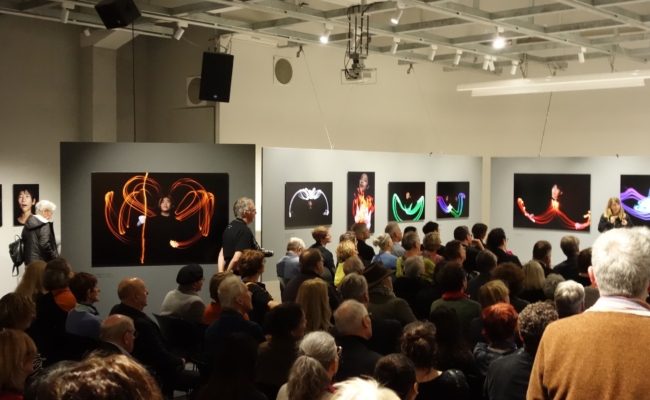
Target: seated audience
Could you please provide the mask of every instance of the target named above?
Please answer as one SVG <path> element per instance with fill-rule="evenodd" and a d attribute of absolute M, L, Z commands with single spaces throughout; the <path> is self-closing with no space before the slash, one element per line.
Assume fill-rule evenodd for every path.
<path fill-rule="evenodd" d="M 298 342 L 304 337 L 306 320 L 301 307 L 295 303 L 283 303 L 271 310 L 267 316 L 266 326 L 268 340 L 259 345 L 255 377 L 256 386 L 270 399 L 275 399 L 279 389 L 288 379 L 290 369 L 298 355 Z"/>
<path fill-rule="evenodd" d="M 442 298 L 435 301 L 431 304 L 430 313 L 439 307 L 444 306 L 454 309 L 458 316 L 461 326 L 463 337 L 467 339 L 469 336 L 469 327 L 471 320 L 479 316 L 481 312 L 480 304 L 475 301 L 468 299 L 465 290 L 467 286 L 467 281 L 466 276 L 461 264 L 457 262 L 449 262 L 443 265 L 439 277 L 441 290 L 443 291 Z"/>
<path fill-rule="evenodd" d="M 343 271 L 345 276 L 351 273 L 355 273 L 362 274 L 365 269 L 363 262 L 357 255 L 353 255 L 345 260 L 343 263 Z"/>
<path fill-rule="evenodd" d="M 592 263 L 592 247 L 581 250 L 578 257 L 578 268 L 579 274 L 577 282 L 581 283 L 585 288 L 585 309 L 590 308 L 598 299 L 600 295 L 598 289 L 591 281 L 588 274 L 588 270 Z"/>
<path fill-rule="evenodd" d="M 403 326 L 416 320 L 415 316 L 412 311 L 408 303 L 404 299 L 394 296 L 392 281 L 393 271 L 386 268 L 380 263 L 373 263 L 365 270 L 363 274 L 368 284 L 369 298 L 368 310 L 379 319 L 391 319 L 398 320 Z"/>
<path fill-rule="evenodd" d="M 240 275 L 243 282 L 251 293 L 253 309 L 248 314 L 251 321 L 257 322 L 260 326 L 264 324 L 265 316 L 270 309 L 280 304 L 275 301 L 267 290 L 265 284 L 259 281 L 264 272 L 265 262 L 265 258 L 262 251 L 248 249 L 243 251 L 238 264 L 236 273 Z"/>
<path fill-rule="evenodd" d="M 498 265 L 492 272 L 492 278 L 501 280 L 505 283 L 509 290 L 509 294 L 510 304 L 512 304 L 518 313 L 530 303 L 519 296 L 523 289 L 523 284 L 525 277 L 522 267 L 511 262 L 507 262 Z"/>
<path fill-rule="evenodd" d="M 167 293 L 162 303 L 161 308 L 160 315 L 171 316 L 192 322 L 201 323 L 205 309 L 205 305 L 198 293 L 202 288 L 204 279 L 203 268 L 197 264 L 190 264 L 183 267 L 178 271 L 176 279 L 179 287 Z"/>
<path fill-rule="evenodd" d="M 376 316 L 370 315 L 373 330 L 373 334 L 368 343 L 368 347 L 372 350 L 383 355 L 395 352 L 398 347 L 398 341 L 403 327 L 399 321 L 390 319 L 378 319 Z M 365 277 L 357 273 L 353 273 L 345 276 L 339 287 L 342 299 L 346 300 L 350 299 L 358 301 L 368 308 L 369 301 L 368 286 Z"/>
<path fill-rule="evenodd" d="M 545 296 L 546 300 L 554 301 L 554 295 L 558 284 L 564 281 L 564 278 L 558 274 L 552 273 L 547 276 L 545 280 L 543 289 Z"/>
<path fill-rule="evenodd" d="M 445 247 L 445 256 L 446 262 L 456 262 L 462 265 L 466 259 L 466 249 L 460 241 L 456 240 L 448 241 Z M 465 270 L 466 274 L 468 272 Z"/>
<path fill-rule="evenodd" d="M 545 277 L 552 272 L 551 264 L 552 252 L 552 246 L 550 242 L 544 240 L 540 240 L 535 243 L 533 247 L 533 259 L 529 262 L 536 262 L 542 267 Z"/>
<path fill-rule="evenodd" d="M 497 257 L 497 264 L 508 263 L 513 263 L 521 268 L 522 265 L 519 258 L 507 249 L 507 240 L 505 232 L 502 228 L 493 228 L 488 234 L 486 244 L 487 249 L 493 252 Z"/>
<path fill-rule="evenodd" d="M 489 400 L 514 399 L 525 399 L 529 380 L 536 352 L 543 333 L 548 324 L 558 319 L 557 313 L 552 305 L 547 302 L 537 302 L 527 306 L 519 315 L 518 320 L 519 332 L 524 346 L 513 353 L 500 358 L 491 363 L 485 381 L 485 392 Z"/>
<path fill-rule="evenodd" d="M 364 305 L 355 300 L 345 300 L 334 313 L 335 325 L 338 334 L 337 343 L 343 350 L 336 378 L 337 382 L 352 377 L 357 377 L 363 375 L 370 375 L 373 373 L 376 363 L 381 356 L 368 348 L 368 341 L 372 336 L 373 330 L 371 320 L 368 314 L 368 311 Z"/>
<path fill-rule="evenodd" d="M 425 268 L 423 258 L 418 256 L 408 258 L 404 263 L 404 276 L 396 279 L 393 285 L 395 295 L 407 301 L 416 318 L 420 320 L 428 318 L 430 306 L 435 297 L 433 285 L 423 277 Z"/>
<path fill-rule="evenodd" d="M 439 233 L 436 231 L 432 232 L 426 233 L 422 243 L 422 255 L 425 267 L 425 277 L 429 282 L 433 282 L 434 273 L 436 266 L 440 265 L 445 261 L 444 257 L 439 254 L 442 247 L 442 244 Z"/>
<path fill-rule="evenodd" d="M 553 267 L 553 272 L 562 275 L 565 280 L 576 280 L 578 277 L 578 262 L 579 246 L 580 242 L 578 238 L 569 234 L 568 236 L 562 237 L 560 244 L 561 249 L 567 258 L 559 264 Z"/>
<path fill-rule="evenodd" d="M 476 257 L 476 271 L 479 273 L 468 281 L 467 293 L 471 300 L 477 300 L 479 288 L 492 279 L 491 274 L 492 270 L 497 266 L 497 258 L 490 250 L 481 250 Z"/>
<path fill-rule="evenodd" d="M 402 241 L 402 245 L 405 250 L 404 255 L 398 258 L 396 264 L 395 276 L 398 278 L 404 275 L 403 262 L 408 258 L 421 255 L 421 246 L 420 239 L 417 232 L 409 232 L 404 234 Z"/>
<path fill-rule="evenodd" d="M 361 258 L 365 265 L 369 265 L 372 261 L 375 255 L 374 249 L 364 241 L 370 238 L 370 234 L 368 226 L 364 223 L 356 223 L 351 227 L 351 231 L 353 231 L 357 240 L 357 251 L 360 258 Z"/>
<path fill-rule="evenodd" d="M 35 305 L 29 297 L 16 293 L 8 293 L 0 298 L 0 329 L 15 329 L 25 331 L 29 328 L 36 315 L 36 310 Z"/>
<path fill-rule="evenodd" d="M 59 308 L 67 313 L 74 308 L 76 304 L 76 300 L 69 287 L 70 280 L 74 274 L 70 265 L 64 258 L 55 258 L 47 263 L 43 275 L 43 283 L 44 289 L 52 295 L 55 303 Z"/>
<path fill-rule="evenodd" d="M 282 302 L 295 302 L 298 291 L 303 282 L 309 279 L 320 278 L 324 269 L 322 254 L 316 249 L 307 249 L 301 253 L 299 258 L 301 266 L 301 271 L 299 275 L 290 281 L 282 294 Z M 333 311 L 338 307 L 339 301 L 339 297 L 335 287 L 332 284 L 328 283 L 328 296 L 331 310 Z"/>
<path fill-rule="evenodd" d="M 43 374 L 38 376 L 26 391 L 25 398 L 36 400 L 85 399 L 102 400 L 126 399 L 139 400 L 163 400 L 162 394 L 155 381 L 146 369 L 128 356 L 115 354 L 107 357 L 95 355 L 78 362 L 65 362 L 57 364 Z"/>
<path fill-rule="evenodd" d="M 330 398 L 333 400 L 359 400 L 363 399 L 382 400 L 399 400 L 399 396 L 391 390 L 381 386 L 374 380 L 367 378 L 353 378 L 334 385 L 334 395 Z"/>
<path fill-rule="evenodd" d="M 167 347 L 159 327 L 143 310 L 147 305 L 148 291 L 142 278 L 124 278 L 118 285 L 118 297 L 121 301 L 111 309 L 110 314 L 119 314 L 127 316 L 133 320 L 137 335 L 134 342 L 133 357 L 144 365 L 151 369 L 161 385 L 164 394 L 169 395 L 176 388 L 187 388 L 196 385 L 198 381 L 198 375 L 192 374 L 184 369 L 185 360 L 172 353 Z"/>
<path fill-rule="evenodd" d="M 543 287 L 545 279 L 544 270 L 540 263 L 534 260 L 531 260 L 523 266 L 522 270 L 524 274 L 524 279 L 522 283 L 522 289 L 520 296 L 522 299 L 531 303 L 545 300 L 545 295 L 543 291 Z"/>
<path fill-rule="evenodd" d="M 488 342 L 480 342 L 476 344 L 473 353 L 481 374 L 485 377 L 490 364 L 495 360 L 517 350 L 515 335 L 517 327 L 517 320 L 518 314 L 512 305 L 505 303 L 498 303 L 484 309 L 481 314 L 484 328 L 483 333 Z"/>
<path fill-rule="evenodd" d="M 388 234 L 384 233 L 384 234 L 379 235 L 373 240 L 373 245 L 379 248 L 379 251 L 377 255 L 375 255 L 371 261 L 373 263 L 380 262 L 386 267 L 394 270 L 396 267 L 397 257 L 392 254 L 393 244 L 392 240 Z"/>
<path fill-rule="evenodd" d="M 329 229 L 325 226 L 318 226 L 312 232 L 312 236 L 316 242 L 310 246 L 310 248 L 319 250 L 323 258 L 325 270 L 327 271 L 323 276 L 326 281 L 331 284 L 333 283 L 335 269 L 335 265 L 333 255 L 325 246 L 332 241 Z"/>
<path fill-rule="evenodd" d="M 105 319 L 101 324 L 99 337 L 102 342 L 99 346 L 99 350 L 105 354 L 118 354 L 129 355 L 133 352 L 136 334 L 135 326 L 132 318 L 119 314 L 112 314 Z"/>
<path fill-rule="evenodd" d="M 24 273 L 16 288 L 15 292 L 31 299 L 35 304 L 40 296 L 44 295 L 46 291 L 43 286 L 43 274 L 47 263 L 41 260 L 36 260 L 26 266 Z"/>
<path fill-rule="evenodd" d="M 460 399 L 470 399 L 469 385 L 462 371 L 456 369 L 440 370 L 437 366 L 436 353 L 437 355 L 436 328 L 432 323 L 419 321 L 410 324 L 405 327 L 401 340 L 401 352 L 409 358 L 415 366 L 418 391 L 417 399 L 429 399 L 438 398 L 451 400 Z"/>
<path fill-rule="evenodd" d="M 554 302 L 559 318 L 563 318 L 582 313 L 585 308 L 584 302 L 585 296 L 585 290 L 583 286 L 572 280 L 568 280 L 558 284 L 555 293 Z"/>
<path fill-rule="evenodd" d="M 202 324 L 206 325 L 210 325 L 219 318 L 222 310 L 221 306 L 219 302 L 218 294 L 218 290 L 219 286 L 224 279 L 228 276 L 232 274 L 231 272 L 218 272 L 211 277 L 209 286 L 209 290 L 211 301 L 205 308 L 204 313 L 202 319 Z"/>
<path fill-rule="evenodd" d="M 0 399 L 5 400 L 22 400 L 26 379 L 34 370 L 33 366 L 37 355 L 36 345 L 29 336 L 19 329 L 0 329 L 0 373 Z"/>
<path fill-rule="evenodd" d="M 377 363 L 374 373 L 374 377 L 381 385 L 394 391 L 399 396 L 400 400 L 414 400 L 418 394 L 418 385 L 416 379 L 416 372 L 414 364 L 409 358 L 402 354 L 391 354 L 381 358 Z"/>
<path fill-rule="evenodd" d="M 72 277 L 69 284 L 70 289 L 75 297 L 77 302 L 75 308 L 68 313 L 65 326 L 67 332 L 76 335 L 95 339 L 99 338 L 101 319 L 96 308 L 92 304 L 99 301 L 99 296 L 100 290 L 97 284 L 97 279 L 94 275 L 83 272 L 79 272 Z"/>
<path fill-rule="evenodd" d="M 338 287 L 338 286 L 345 275 L 344 268 L 344 262 L 350 258 L 354 256 L 358 256 L 358 253 L 356 245 L 356 241 L 344 240 L 339 243 L 336 250 L 337 259 L 338 265 L 337 263 L 334 279 L 334 285 Z"/>
<path fill-rule="evenodd" d="M 473 236 L 475 240 L 478 240 L 482 244 L 484 248 L 486 247 L 485 240 L 487 235 L 488 227 L 486 224 L 482 223 L 476 223 L 472 226 L 471 231 Z"/>
<path fill-rule="evenodd" d="M 299 256 L 305 248 L 305 244 L 302 239 L 295 237 L 291 237 L 287 244 L 286 251 L 287 249 L 286 255 L 282 257 L 276 266 L 276 272 L 281 284 L 282 290 L 288 282 L 300 273 Z M 328 251 L 325 247 L 321 247 L 327 251 Z M 317 242 L 314 246 L 318 244 Z"/>
<path fill-rule="evenodd" d="M 481 310 L 498 303 L 509 303 L 509 291 L 506 285 L 500 280 L 491 280 L 479 289 L 478 300 L 481 306 Z M 487 342 L 487 338 L 484 337 L 483 332 L 483 321 L 480 316 L 473 319 L 470 324 L 470 339 L 469 344 L 472 348 L 479 342 Z"/>
<path fill-rule="evenodd" d="M 455 228 L 453 233 L 454 239 L 460 241 L 465 250 L 465 258 L 463 263 L 463 267 L 468 274 L 473 273 L 476 269 L 476 257 L 481 250 L 484 250 L 482 242 L 474 239 L 470 230 L 467 226 L 462 225 Z"/>
<path fill-rule="evenodd" d="M 277 396 L 277 400 L 319 400 L 330 399 L 334 390 L 332 386 L 333 377 L 337 372 L 339 365 L 340 350 L 331 334 L 321 331 L 308 333 L 301 342 L 299 348 L 299 355 L 290 370 L 288 380 L 280 389 Z"/>
<path fill-rule="evenodd" d="M 332 312 L 329 305 L 327 283 L 321 279 L 315 278 L 306 281 L 300 286 L 296 300 L 302 309 L 306 319 L 306 332 L 319 331 L 328 331 L 331 327 Z"/>
<path fill-rule="evenodd" d="M 395 257 L 400 257 L 404 255 L 405 249 L 402 247 L 401 242 L 403 237 L 401 229 L 396 221 L 390 221 L 386 226 L 384 232 L 389 235 L 392 243 L 392 248 L 391 252 Z"/>

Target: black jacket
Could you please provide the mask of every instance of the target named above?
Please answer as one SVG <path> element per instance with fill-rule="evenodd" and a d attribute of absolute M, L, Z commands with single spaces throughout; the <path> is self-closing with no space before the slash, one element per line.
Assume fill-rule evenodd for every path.
<path fill-rule="evenodd" d="M 41 260 L 47 262 L 58 257 L 57 247 L 52 222 L 44 222 L 32 214 L 26 222 L 23 229 L 22 236 L 24 247 L 24 258 L 25 265 L 29 265 L 32 261 Z"/>

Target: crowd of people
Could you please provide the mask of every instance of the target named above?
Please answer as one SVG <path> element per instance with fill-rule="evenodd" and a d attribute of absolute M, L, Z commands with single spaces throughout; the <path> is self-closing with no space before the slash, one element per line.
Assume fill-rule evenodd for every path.
<path fill-rule="evenodd" d="M 368 225 L 360 221 L 341 235 L 334 254 L 325 247 L 332 239 L 328 227 L 315 227 L 311 248 L 300 238 L 289 238 L 286 253 L 275 270 L 281 283 L 281 299 L 275 299 L 261 281 L 266 258 L 247 226 L 255 216 L 255 204 L 245 197 L 234 204 L 235 220 L 226 231 L 217 271 L 209 280 L 210 303 L 205 304 L 199 294 L 205 279 L 203 267 L 194 263 L 182 267 L 153 319 L 145 310 L 149 306 L 147 283 L 137 276 L 123 279 L 116 289 L 120 302 L 113 306 L 108 316 L 99 316 L 94 304 L 99 301 L 98 277 L 85 272 L 76 273 L 63 257 L 29 262 L 17 290 L 0 298 L 0 400 L 82 398 L 164 399 L 180 391 L 195 399 L 409 399 L 640 399 L 650 393 L 650 383 L 641 376 L 650 363 L 637 345 L 645 342 L 650 326 L 650 307 L 647 302 L 650 279 L 650 229 L 615 223 L 588 248 L 581 249 L 579 238 L 568 234 L 558 243 L 566 260 L 551 266 L 552 243 L 541 239 L 534 243 L 528 263 L 508 250 L 506 232 L 501 228 L 490 229 L 484 224 L 455 227 L 452 240 L 443 245 L 437 223 L 424 224 L 422 235 L 415 228 L 389 223 L 370 247 Z"/>

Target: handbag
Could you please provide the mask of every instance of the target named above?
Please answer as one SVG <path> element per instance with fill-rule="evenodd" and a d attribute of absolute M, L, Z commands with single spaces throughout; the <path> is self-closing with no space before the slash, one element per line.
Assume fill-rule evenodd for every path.
<path fill-rule="evenodd" d="M 13 263 L 12 276 L 18 276 L 20 272 L 19 268 L 24 262 L 24 247 L 23 240 L 21 236 L 15 235 L 15 240 L 9 244 L 9 254 Z"/>

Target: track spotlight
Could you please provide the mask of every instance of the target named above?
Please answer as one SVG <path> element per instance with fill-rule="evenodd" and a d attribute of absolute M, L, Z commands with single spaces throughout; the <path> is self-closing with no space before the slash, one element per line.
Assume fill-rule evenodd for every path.
<path fill-rule="evenodd" d="M 495 71 L 495 66 L 496 56 L 491 56 L 493 57 L 490 57 L 489 63 L 488 65 L 490 73 Z"/>
<path fill-rule="evenodd" d="M 510 73 L 511 75 L 515 75 L 519 66 L 519 61 L 515 60 L 514 59 L 511 63 Z"/>
<path fill-rule="evenodd" d="M 62 2 L 61 5 L 61 10 L 60 19 L 62 23 L 67 24 L 69 19 L 70 13 L 74 8 L 74 4 L 66 2 Z"/>
<path fill-rule="evenodd" d="M 320 41 L 322 44 L 326 44 L 329 42 L 329 38 L 331 34 L 333 29 L 333 25 L 329 23 L 325 23 L 324 26 L 324 30 L 320 37 Z"/>
<path fill-rule="evenodd" d="M 453 63 L 454 66 L 458 66 L 460 62 L 463 51 L 461 50 L 457 50 L 454 58 Z"/>
<path fill-rule="evenodd" d="M 180 40 L 184 33 L 186 28 L 188 27 L 188 23 L 178 22 L 176 24 L 176 28 L 173 34 L 173 38 L 176 40 Z"/>
<path fill-rule="evenodd" d="M 437 52 L 438 46 L 436 45 L 431 45 L 430 47 L 431 49 L 428 58 L 430 61 L 434 61 Z"/>
<path fill-rule="evenodd" d="M 396 54 L 400 42 L 400 38 L 396 37 L 393 38 L 393 43 L 390 50 L 391 54 Z"/>
<path fill-rule="evenodd" d="M 397 1 L 397 9 L 395 13 L 390 19 L 391 24 L 396 25 L 398 25 L 403 14 L 405 6 L 401 1 Z"/>
<path fill-rule="evenodd" d="M 91 32 L 89 28 L 85 28 L 83 31 L 83 35 L 86 37 L 87 37 L 91 36 Z"/>
<path fill-rule="evenodd" d="M 578 59 L 579 63 L 584 63 L 585 61 L 585 56 L 586 48 L 584 47 L 580 47 L 580 49 L 578 53 Z"/>
<path fill-rule="evenodd" d="M 502 35 L 505 29 L 501 27 L 497 27 L 497 32 L 492 42 L 492 47 L 495 49 L 503 49 L 506 45 L 506 40 Z"/>
<path fill-rule="evenodd" d="M 488 70 L 490 61 L 491 60 L 491 56 L 487 55 L 485 55 L 483 60 L 482 67 L 483 70 Z"/>

